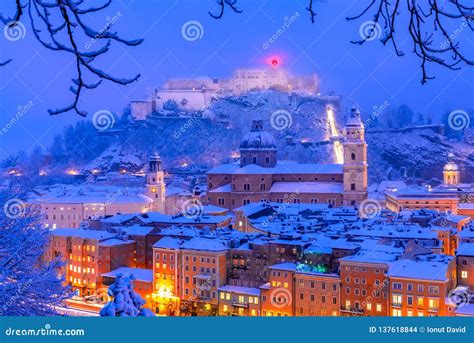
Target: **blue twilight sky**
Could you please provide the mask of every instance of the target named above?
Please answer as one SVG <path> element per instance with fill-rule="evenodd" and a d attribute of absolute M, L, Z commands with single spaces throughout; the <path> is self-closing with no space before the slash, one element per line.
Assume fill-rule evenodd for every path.
<path fill-rule="evenodd" d="M 81 108 L 89 111 L 89 119 L 94 112 L 104 109 L 120 113 L 130 100 L 142 100 L 151 89 L 160 85 L 168 77 L 212 76 L 217 77 L 229 77 L 235 68 L 246 66 L 264 66 L 270 56 L 281 57 L 281 66 L 297 74 L 318 72 L 321 79 L 321 92 L 341 94 L 347 107 L 355 99 L 366 112 L 386 101 L 392 106 L 407 104 L 416 112 L 438 115 L 447 110 L 473 108 L 473 69 L 464 66 L 460 71 L 449 71 L 437 66 L 428 66 L 429 73 L 436 75 L 436 79 L 423 86 L 419 83 L 421 78 L 420 62 L 411 52 L 412 47 L 406 29 L 405 18 L 401 18 L 398 32 L 401 49 L 407 54 L 401 58 L 396 56 L 391 46 L 384 46 L 377 40 L 367 42 L 362 46 L 351 44 L 350 40 L 360 39 L 359 28 L 370 16 L 350 23 L 345 20 L 346 16 L 357 14 L 369 0 L 321 0 L 315 2 L 316 23 L 312 25 L 305 10 L 306 0 L 275 0 L 269 1 L 239 0 L 239 8 L 243 10 L 242 15 L 227 11 L 223 19 L 215 20 L 207 14 L 216 5 L 214 0 L 115 0 L 108 9 L 88 16 L 85 20 L 99 31 L 112 16 L 118 17 L 112 29 L 125 38 L 144 38 L 144 44 L 131 48 L 113 42 L 108 54 L 97 59 L 96 66 L 116 76 L 130 77 L 138 73 L 142 74 L 139 81 L 125 87 L 106 82 L 94 91 L 87 91 L 81 102 Z M 51 118 L 47 112 L 47 108 L 58 108 L 70 103 L 72 95 L 68 90 L 74 70 L 74 61 L 69 54 L 47 51 L 34 39 L 29 22 L 23 19 L 25 37 L 12 42 L 0 36 L 0 61 L 13 58 L 11 63 L 0 69 L 0 130 L 16 116 L 19 106 L 33 105 L 20 119 L 0 135 L 0 159 L 17 150 L 29 150 L 35 145 L 48 146 L 56 133 L 61 132 L 66 125 L 82 119 L 72 112 Z M 183 24 L 191 20 L 199 22 L 203 27 L 202 38 L 194 41 L 184 40 L 181 31 Z M 284 24 L 285 17 L 297 16 L 295 20 L 277 40 L 264 50 L 263 45 Z M 466 44 L 465 51 L 473 57 L 473 33 L 464 30 L 456 38 Z M 6 5 L 15 2 L 4 0 L 0 6 L 0 12 L 5 13 L 13 8 Z M 460 22 L 450 26 L 454 32 Z M 97 1 L 90 0 L 85 3 L 92 4 Z M 91 50 L 101 44 L 94 43 Z"/>

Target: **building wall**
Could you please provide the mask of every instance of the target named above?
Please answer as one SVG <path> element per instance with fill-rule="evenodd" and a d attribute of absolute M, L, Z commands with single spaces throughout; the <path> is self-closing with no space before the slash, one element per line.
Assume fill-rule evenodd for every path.
<path fill-rule="evenodd" d="M 295 273 L 295 316 L 339 316 L 340 308 L 340 278 L 337 276 L 329 276 Z"/>
<path fill-rule="evenodd" d="M 201 110 L 207 107 L 211 102 L 213 98 L 217 96 L 216 92 L 211 90 L 207 90 L 195 89 L 196 90 L 189 89 L 175 90 L 157 89 L 155 92 L 155 96 L 156 106 L 158 110 L 163 108 L 163 104 L 170 100 L 175 101 L 179 108 L 186 110 Z"/>
<path fill-rule="evenodd" d="M 466 256 L 460 255 L 456 257 L 457 261 L 457 275 L 458 285 L 465 286 L 469 286 L 471 290 L 474 290 L 474 256 Z"/>
<path fill-rule="evenodd" d="M 260 316 L 260 295 L 249 294 L 236 292 L 224 291 L 219 291 L 218 310 L 218 316 Z"/>
<path fill-rule="evenodd" d="M 269 273 L 269 282 L 270 284 L 268 289 L 262 289 L 262 305 L 261 310 L 262 316 L 294 316 L 294 283 L 293 272 L 289 271 L 272 269 Z"/>
<path fill-rule="evenodd" d="M 385 316 L 389 315 L 388 296 L 388 280 L 385 274 L 388 268 L 387 264 L 378 264 L 358 263 L 345 261 L 341 261 L 340 271 L 341 285 L 341 315 L 348 316 L 360 315 L 367 316 Z"/>
<path fill-rule="evenodd" d="M 93 204 L 87 203 L 49 203 L 42 203 L 41 206 L 42 213 L 44 213 L 44 224 L 52 229 L 59 228 L 79 228 L 81 223 L 89 219 L 99 219 L 108 216 L 119 214 L 148 212 L 150 209 L 149 205 L 145 203 L 113 203 L 111 200 L 111 203 L 97 203 Z"/>
<path fill-rule="evenodd" d="M 152 103 L 147 101 L 132 101 L 130 104 L 131 115 L 134 120 L 145 120 L 152 112 Z"/>

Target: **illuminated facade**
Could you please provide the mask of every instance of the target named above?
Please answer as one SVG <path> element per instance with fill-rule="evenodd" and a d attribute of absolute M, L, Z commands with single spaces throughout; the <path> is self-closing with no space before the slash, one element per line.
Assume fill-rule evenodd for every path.
<path fill-rule="evenodd" d="M 235 209 L 252 202 L 260 202 L 321 203 L 330 204 L 335 206 L 348 205 L 358 205 L 367 198 L 367 146 L 364 139 L 364 128 L 360 120 L 360 114 L 357 109 L 353 109 L 351 116 L 347 123 L 343 145 L 345 164 L 314 164 L 278 163 L 276 156 L 276 147 L 275 142 L 271 134 L 263 130 L 263 123 L 259 119 L 253 122 L 251 131 L 245 136 L 240 145 L 240 164 L 228 164 L 222 165 L 208 171 L 208 190 L 207 199 L 211 204 L 231 209 Z"/>

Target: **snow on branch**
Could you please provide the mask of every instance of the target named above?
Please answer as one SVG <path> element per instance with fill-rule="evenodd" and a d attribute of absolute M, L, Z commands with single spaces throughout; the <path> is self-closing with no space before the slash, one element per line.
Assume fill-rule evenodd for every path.
<path fill-rule="evenodd" d="M 93 65 L 96 58 L 108 53 L 112 41 L 129 46 L 136 46 L 142 43 L 142 39 L 127 40 L 121 37 L 115 32 L 111 31 L 114 21 L 107 22 L 102 29 L 96 30 L 84 21 L 86 15 L 104 10 L 110 5 L 112 0 L 105 0 L 100 4 L 93 7 L 84 7 L 84 0 L 60 0 L 56 1 L 36 0 L 26 0 L 23 4 L 20 0 L 16 0 L 16 10 L 14 16 L 6 19 L 0 12 L 0 20 L 6 25 L 15 25 L 23 18 L 27 16 L 30 22 L 34 36 L 45 48 L 55 51 L 61 51 L 72 55 L 75 60 L 75 70 L 76 76 L 72 79 L 73 83 L 69 89 L 74 95 L 73 101 L 69 105 L 56 109 L 47 110 L 51 115 L 55 115 L 70 111 L 74 111 L 81 116 L 86 116 L 87 112 L 80 110 L 78 104 L 84 90 L 97 88 L 104 79 L 120 85 L 126 85 L 135 81 L 139 78 L 140 74 L 127 78 L 116 77 Z M 0 62 L 0 66 L 8 64 L 11 60 Z M 92 82 L 86 80 L 86 76 L 96 80 Z M 93 50 L 90 48 L 97 43 L 98 47 Z M 89 40 L 89 43 L 83 44 L 84 40 Z"/>
<path fill-rule="evenodd" d="M 212 12 L 208 12 L 210 16 L 216 19 L 221 19 L 224 14 L 224 12 L 226 5 L 233 11 L 236 13 L 242 13 L 242 10 L 240 10 L 236 7 L 237 1 L 238 0 L 217 0 L 218 7 L 219 9 L 217 14 L 213 14 Z"/>
<path fill-rule="evenodd" d="M 396 32 L 400 32 L 399 24 L 397 20 L 401 13 L 408 12 L 408 31 L 412 41 L 413 53 L 421 59 L 422 79 L 422 84 L 435 77 L 427 75 L 427 64 L 432 63 L 437 64 L 452 70 L 458 70 L 460 64 L 474 65 L 474 61 L 466 56 L 465 51 L 461 51 L 461 45 L 454 39 L 464 28 L 473 31 L 472 21 L 474 17 L 474 7 L 464 5 L 461 0 L 453 0 L 440 4 L 438 0 L 431 0 L 419 2 L 415 0 L 406 0 L 406 11 L 401 11 L 402 0 L 370 0 L 369 4 L 356 16 L 345 18 L 349 21 L 359 19 L 373 12 L 370 26 L 360 40 L 352 41 L 352 43 L 361 45 L 367 41 L 371 41 L 377 30 L 381 31 L 380 41 L 385 45 L 390 41 L 398 57 L 405 55 L 400 49 L 396 36 Z M 454 33 L 447 27 L 455 27 Z"/>

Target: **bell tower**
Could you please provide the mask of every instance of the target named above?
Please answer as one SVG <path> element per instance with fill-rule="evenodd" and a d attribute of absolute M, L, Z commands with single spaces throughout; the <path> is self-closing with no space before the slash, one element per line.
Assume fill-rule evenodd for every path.
<path fill-rule="evenodd" d="M 454 155 L 451 151 L 448 155 L 448 163 L 444 166 L 443 173 L 444 184 L 448 186 L 458 186 L 460 182 L 460 171 L 458 166 L 454 161 Z"/>
<path fill-rule="evenodd" d="M 152 199 L 153 199 L 153 203 L 151 205 L 151 211 L 165 213 L 165 191 L 164 172 L 162 168 L 161 160 L 160 156 L 155 152 L 149 159 L 148 165 L 148 169 L 146 175 L 146 195 Z"/>
<path fill-rule="evenodd" d="M 363 202 L 367 197 L 368 169 L 367 160 L 367 145 L 365 141 L 365 130 L 360 118 L 360 111 L 355 103 L 351 109 L 350 119 L 348 119 L 344 130 L 343 153 L 344 157 L 343 172 L 343 204 L 346 206 L 356 206 Z"/>

